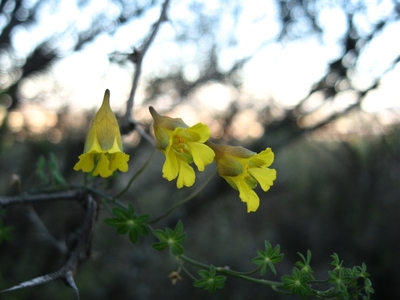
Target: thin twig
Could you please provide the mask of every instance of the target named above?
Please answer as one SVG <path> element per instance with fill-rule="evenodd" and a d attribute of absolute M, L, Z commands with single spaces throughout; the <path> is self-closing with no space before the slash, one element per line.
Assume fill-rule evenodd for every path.
<path fill-rule="evenodd" d="M 155 38 L 157 34 L 162 23 L 167 20 L 167 11 L 170 0 L 165 0 L 162 7 L 158 20 L 153 24 L 152 29 L 147 38 L 140 48 L 134 49 L 133 53 L 129 55 L 129 59 L 135 64 L 135 70 L 132 83 L 132 86 L 129 97 L 126 103 L 126 109 L 125 114 L 120 121 L 120 129 L 122 134 L 126 134 L 130 132 L 135 128 L 139 133 L 143 137 L 152 144 L 154 143 L 149 135 L 143 130 L 137 126 L 138 124 L 134 119 L 132 115 L 132 109 L 134 105 L 134 100 L 139 83 L 140 78 L 142 71 L 142 64 L 144 57 Z"/>
<path fill-rule="evenodd" d="M 167 20 L 167 10 L 170 0 L 165 0 L 162 6 L 161 12 L 157 22 L 153 24 L 151 33 L 143 44 L 140 49 L 135 49 L 133 54 L 131 56 L 132 61 L 134 62 L 136 67 L 135 72 L 133 79 L 132 87 L 129 98 L 127 102 L 125 115 L 124 118 L 128 120 L 132 120 L 131 111 L 133 107 L 134 103 L 134 99 L 138 85 L 141 74 L 142 68 L 142 63 L 143 59 L 151 44 L 154 40 L 157 34 L 162 23 Z"/>

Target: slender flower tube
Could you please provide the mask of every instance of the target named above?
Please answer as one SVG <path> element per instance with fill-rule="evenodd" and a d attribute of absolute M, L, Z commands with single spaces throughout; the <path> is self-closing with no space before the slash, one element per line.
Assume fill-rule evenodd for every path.
<path fill-rule="evenodd" d="M 215 157 L 219 172 L 219 175 L 225 179 L 233 188 L 239 191 L 239 196 L 243 202 L 246 202 L 247 206 L 247 212 L 254 212 L 258 209 L 260 201 L 259 197 L 253 190 L 259 183 L 263 191 L 268 191 L 273 182 L 276 178 L 276 170 L 268 168 L 272 163 L 274 159 L 274 154 L 270 148 L 267 148 L 259 153 L 258 154 L 254 152 L 239 146 L 219 145 L 208 141 L 207 145 L 211 147 L 215 153 Z"/>
<path fill-rule="evenodd" d="M 99 175 L 104 178 L 111 176 L 117 169 L 123 172 L 128 171 L 128 165 L 129 155 L 123 153 L 122 140 L 117 120 L 110 107 L 109 99 L 110 97 L 110 93 L 108 89 L 105 92 L 103 102 L 100 108 L 96 114 L 93 120 L 86 139 L 84 149 L 84 153 L 79 156 L 79 161 L 74 165 L 74 170 L 91 173 L 95 176 Z"/>
<path fill-rule="evenodd" d="M 162 169 L 163 177 L 170 181 L 178 177 L 177 182 L 177 187 L 181 188 L 185 186 L 189 187 L 193 185 L 195 181 L 195 173 L 190 164 L 194 163 L 197 167 L 199 171 L 203 171 L 205 166 L 213 162 L 214 156 L 213 150 L 204 144 L 210 138 L 210 131 L 207 125 L 202 123 L 198 123 L 190 127 L 179 118 L 172 118 L 165 116 L 160 116 L 152 106 L 149 109 L 154 121 L 154 133 L 156 140 L 156 147 L 162 151 L 165 155 L 166 159 Z"/>

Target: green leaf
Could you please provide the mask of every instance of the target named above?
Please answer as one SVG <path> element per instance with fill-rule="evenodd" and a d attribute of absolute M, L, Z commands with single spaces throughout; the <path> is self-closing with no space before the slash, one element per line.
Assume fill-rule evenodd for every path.
<path fill-rule="evenodd" d="M 259 251 L 257 252 L 258 256 L 254 258 L 253 257 L 252 262 L 259 266 L 261 268 L 260 275 L 264 275 L 269 267 L 274 274 L 276 274 L 276 270 L 274 264 L 275 264 L 279 262 L 283 259 L 284 255 L 280 253 L 280 245 L 278 245 L 273 248 L 269 242 L 265 241 L 265 251 Z"/>
<path fill-rule="evenodd" d="M 332 260 L 331 265 L 335 266 L 335 269 L 340 269 L 342 267 L 343 261 L 340 261 L 338 256 L 335 252 L 333 255 L 330 256 L 333 258 L 333 262 Z"/>
<path fill-rule="evenodd" d="M 128 209 L 119 208 L 119 207 L 113 209 L 114 218 L 109 218 L 104 220 L 105 223 L 110 226 L 116 228 L 118 234 L 127 234 L 131 242 L 135 244 L 138 242 L 139 236 L 147 236 L 149 233 L 149 229 L 147 223 L 150 218 L 148 214 L 137 216 L 135 212 L 134 208 L 132 204 L 128 204 Z"/>
<path fill-rule="evenodd" d="M 55 154 L 54 153 L 50 153 L 49 158 L 47 161 L 43 155 L 39 157 L 38 161 L 36 163 L 36 169 L 35 171 L 37 175 L 44 184 L 66 185 L 66 181 L 59 169 L 57 158 Z M 46 168 L 47 164 L 49 168 L 47 170 Z"/>
<path fill-rule="evenodd" d="M 216 276 L 216 272 L 215 268 L 212 264 L 209 271 L 203 270 L 199 270 L 199 274 L 202 278 L 198 280 L 193 283 L 195 287 L 203 288 L 204 289 L 210 291 L 208 292 L 213 292 L 217 289 L 222 289 L 224 286 L 226 279 L 226 277 L 221 275 Z"/>
<path fill-rule="evenodd" d="M 293 268 L 292 275 L 288 275 L 282 276 L 281 280 L 284 284 L 283 288 L 286 290 L 298 295 L 303 299 L 305 299 L 312 294 L 312 291 L 308 283 L 310 279 L 308 275 L 304 273 L 303 273 L 297 268 Z"/>
<path fill-rule="evenodd" d="M 159 243 L 154 243 L 152 246 L 155 250 L 160 251 L 161 251 L 168 247 L 168 244 L 163 242 L 157 242 Z"/>
<path fill-rule="evenodd" d="M 300 267 L 301 272 L 308 274 L 308 275 L 311 279 L 315 279 L 313 275 L 312 275 L 314 272 L 311 267 L 310 265 L 311 257 L 312 255 L 310 250 L 307 250 L 307 258 L 302 254 L 298 252 L 298 255 L 301 257 L 302 261 L 298 261 L 297 260 L 296 265 Z"/>
<path fill-rule="evenodd" d="M 183 254 L 184 250 L 181 244 L 182 244 L 186 237 L 186 235 L 183 231 L 183 224 L 181 220 L 179 220 L 174 230 L 166 227 L 164 231 L 159 229 L 153 231 L 154 236 L 160 241 L 151 246 L 156 250 L 160 251 L 168 247 L 170 251 L 170 255 L 175 255 L 179 256 Z"/>

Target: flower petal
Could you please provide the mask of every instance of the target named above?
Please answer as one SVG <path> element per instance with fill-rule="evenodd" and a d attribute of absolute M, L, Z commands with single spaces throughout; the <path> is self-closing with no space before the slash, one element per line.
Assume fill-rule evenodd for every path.
<path fill-rule="evenodd" d="M 177 181 L 177 186 L 178 188 L 182 188 L 184 186 L 189 187 L 193 185 L 195 181 L 195 173 L 193 169 L 187 162 L 182 159 L 178 159 L 179 167 L 179 175 Z"/>
<path fill-rule="evenodd" d="M 109 165 L 109 169 L 113 172 L 118 169 L 119 170 L 123 172 L 127 172 L 128 170 L 128 163 L 130 156 L 122 152 L 118 152 L 111 154 L 111 156 Z"/>
<path fill-rule="evenodd" d="M 109 159 L 108 159 L 106 154 L 104 153 L 102 153 L 98 155 L 100 156 L 100 157 L 97 163 L 97 165 L 93 173 L 94 176 L 98 176 L 99 175 L 104 178 L 111 176 L 113 172 L 109 169 Z"/>
<path fill-rule="evenodd" d="M 239 192 L 239 196 L 243 202 L 246 202 L 247 206 L 247 212 L 254 212 L 258 209 L 260 202 L 260 200 L 258 196 L 247 184 L 244 180 L 244 178 L 240 176 L 229 177 L 235 183 L 238 188 Z"/>
<path fill-rule="evenodd" d="M 205 165 L 211 164 L 213 161 L 215 154 L 213 150 L 209 147 L 201 143 L 195 142 L 188 142 L 187 144 L 191 152 L 193 159 L 193 160 L 197 167 L 199 171 L 204 171 Z"/>
<path fill-rule="evenodd" d="M 268 148 L 264 150 L 257 154 L 250 160 L 252 164 L 256 164 L 255 165 L 260 167 L 262 166 L 267 167 L 271 165 L 273 163 L 274 159 L 274 154 L 271 149 L 272 148 Z"/>
<path fill-rule="evenodd" d="M 162 169 L 163 175 L 163 177 L 170 181 L 174 179 L 178 176 L 179 170 L 179 165 L 178 160 L 174 151 L 170 146 L 167 150 L 163 151 L 166 157 L 166 159 Z"/>
<path fill-rule="evenodd" d="M 95 129 L 92 127 L 91 127 L 88 132 L 85 142 L 84 151 L 84 153 L 90 152 L 94 152 L 99 153 L 103 152 L 103 150 L 100 145 L 97 138 Z"/>
<path fill-rule="evenodd" d="M 265 167 L 263 168 L 253 167 L 255 168 L 249 168 L 247 172 L 257 180 L 261 187 L 265 192 L 269 190 L 270 186 L 272 186 L 273 182 L 276 178 L 276 170 L 274 169 L 270 169 Z"/>
<path fill-rule="evenodd" d="M 73 168 L 76 171 L 82 170 L 84 172 L 92 172 L 94 167 L 94 153 L 84 153 L 86 154 L 81 154 L 79 157 L 79 161 L 77 162 Z"/>
<path fill-rule="evenodd" d="M 192 140 L 198 142 L 203 143 L 209 139 L 210 135 L 210 130 L 208 126 L 200 122 L 190 127 L 185 130 L 185 133 L 190 136 Z"/>

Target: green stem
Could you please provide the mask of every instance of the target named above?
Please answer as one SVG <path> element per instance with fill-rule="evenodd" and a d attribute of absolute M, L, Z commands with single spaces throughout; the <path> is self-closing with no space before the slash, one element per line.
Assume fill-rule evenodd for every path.
<path fill-rule="evenodd" d="M 183 264 L 182 262 L 180 265 L 182 269 L 193 281 L 197 281 L 198 280 L 195 276 L 191 274 Z"/>
<path fill-rule="evenodd" d="M 262 279 L 258 279 L 244 275 L 243 274 L 245 273 L 238 272 L 224 268 L 225 267 L 216 267 L 216 271 L 230 276 L 242 279 L 259 284 L 266 285 L 272 287 L 283 287 L 283 283 L 281 282 L 273 281 Z M 200 268 L 209 269 L 210 267 L 209 265 L 196 261 L 184 255 L 180 256 L 180 258 L 184 261 L 192 265 L 196 266 Z"/>
<path fill-rule="evenodd" d="M 277 292 L 283 294 L 288 294 L 293 295 L 293 292 L 292 291 L 282 290 L 278 287 L 276 286 L 271 286 L 272 289 Z"/>
<path fill-rule="evenodd" d="M 169 215 L 170 214 L 177 208 L 184 204 L 193 198 L 206 186 L 218 169 L 216 168 L 210 175 L 208 179 L 197 189 L 191 194 L 174 205 L 165 213 L 157 218 L 147 223 L 150 224 L 154 224 L 158 222 Z"/>
<path fill-rule="evenodd" d="M 115 198 L 119 198 L 128 191 L 131 185 L 134 181 L 147 167 L 153 158 L 157 150 L 156 147 L 154 150 L 143 166 L 138 170 L 130 180 L 127 185 L 120 193 L 113 197 Z"/>

